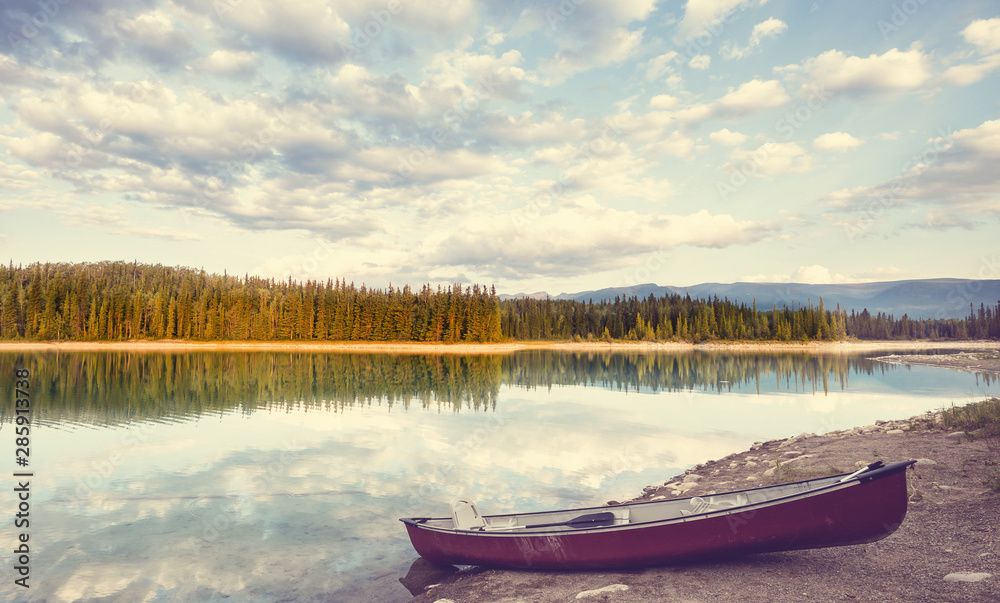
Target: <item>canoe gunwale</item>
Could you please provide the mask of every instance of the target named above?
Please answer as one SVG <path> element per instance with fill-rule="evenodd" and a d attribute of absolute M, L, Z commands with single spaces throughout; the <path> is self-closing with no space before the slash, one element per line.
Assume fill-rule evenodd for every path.
<path fill-rule="evenodd" d="M 891 463 L 856 475 L 845 481 L 840 481 L 853 474 L 846 473 L 773 485 L 719 493 L 712 496 L 725 496 L 776 489 L 825 480 L 833 480 L 828 484 L 760 501 L 727 508 L 711 509 L 689 515 L 654 519 L 623 524 L 571 529 L 533 529 L 491 530 L 467 530 L 427 525 L 427 521 L 442 521 L 450 518 L 417 517 L 400 519 L 404 524 L 413 526 L 418 529 L 446 534 L 481 537 L 518 538 L 530 537 L 563 536 L 614 531 L 627 531 L 663 525 L 678 524 L 729 515 L 737 515 L 802 499 L 806 499 L 859 485 L 890 476 L 907 469 L 917 461 L 908 460 Z M 490 515 L 483 517 L 527 517 L 549 515 L 559 512 L 583 513 L 590 511 L 651 505 L 677 504 L 698 497 L 688 497 L 661 501 L 649 501 L 610 506 L 577 508 L 558 511 L 544 511 Z"/>

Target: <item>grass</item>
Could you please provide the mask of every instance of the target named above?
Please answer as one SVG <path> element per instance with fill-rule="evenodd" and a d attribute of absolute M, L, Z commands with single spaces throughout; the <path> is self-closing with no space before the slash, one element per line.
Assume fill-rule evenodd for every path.
<path fill-rule="evenodd" d="M 949 428 L 964 431 L 970 438 L 981 439 L 986 443 L 987 452 L 989 456 L 984 463 L 989 469 L 988 475 L 984 482 L 992 491 L 1000 492 L 1000 444 L 1000 399 L 993 398 L 982 401 L 950 408 L 942 411 L 943 424 Z"/>

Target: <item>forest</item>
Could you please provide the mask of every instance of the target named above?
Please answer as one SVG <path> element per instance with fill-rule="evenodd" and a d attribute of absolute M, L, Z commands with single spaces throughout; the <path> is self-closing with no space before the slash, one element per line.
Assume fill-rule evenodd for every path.
<path fill-rule="evenodd" d="M 209 274 L 200 269 L 122 262 L 37 263 L 26 266 L 0 265 L 0 340 L 126 341 L 130 340 L 273 341 L 489 342 L 542 340 L 609 341 L 702 341 L 723 340 L 793 341 L 861 339 L 1000 339 L 1000 305 L 971 307 L 965 319 L 919 319 L 827 308 L 824 299 L 804 306 L 763 309 L 723 299 L 694 299 L 677 295 L 620 298 L 600 303 L 522 298 L 500 301 L 493 286 L 453 284 L 447 287 L 425 285 L 415 292 L 408 285 L 379 289 L 347 283 L 346 279 L 298 282 L 255 277 Z"/>

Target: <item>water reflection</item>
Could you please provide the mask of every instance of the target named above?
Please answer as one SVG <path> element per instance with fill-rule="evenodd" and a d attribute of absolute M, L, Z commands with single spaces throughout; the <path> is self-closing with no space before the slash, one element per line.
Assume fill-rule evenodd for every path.
<path fill-rule="evenodd" d="M 379 406 L 444 410 L 495 410 L 501 386 L 528 389 L 578 385 L 625 392 L 674 392 L 697 389 L 716 392 L 753 391 L 827 392 L 846 389 L 852 376 L 899 375 L 899 368 L 856 355 L 797 352 L 754 353 L 708 352 L 612 352 L 566 353 L 538 350 L 504 355 L 422 355 L 245 352 L 136 353 L 126 352 L 89 352 L 53 354 L 0 354 L 0 379 L 10 378 L 14 367 L 28 359 L 33 367 L 33 382 L 44 403 L 36 408 L 36 421 L 55 426 L 68 421 L 99 425 L 118 425 L 147 420 L 171 421 L 224 412 L 250 413 L 261 411 L 300 409 L 339 413 L 355 407 Z M 985 388 L 996 382 L 997 376 L 982 372 L 975 377 Z M 0 409 L 0 421 L 9 422 L 11 409 L 7 405 Z"/>
<path fill-rule="evenodd" d="M 32 430 L 32 528 L 33 598 L 60 601 L 101 598 L 112 601 L 233 600 L 338 600 L 405 601 L 417 579 L 400 583 L 416 557 L 397 517 L 447 513 L 447 500 L 460 493 L 474 497 L 485 512 L 496 513 L 592 505 L 631 495 L 696 463 L 741 449 L 754 440 L 849 427 L 879 418 L 903 417 L 996 389 L 995 378 L 933 368 L 886 365 L 851 355 L 708 353 L 564 353 L 532 351 L 503 356 L 443 356 L 265 352 L 0 354 L 0 387 L 11 392 L 13 368 L 20 363 L 31 366 L 37 429 Z M 0 540 L 12 543 L 16 531 L 10 521 L 0 525 Z M 4 405 L 0 433 L 10 434 L 10 405 Z M 8 581 L 0 590 L 6 600 L 22 595 Z M 0 557 L 0 573 L 12 575 L 11 555 Z M 10 509 L 14 503 L 8 488 L 0 503 Z"/>

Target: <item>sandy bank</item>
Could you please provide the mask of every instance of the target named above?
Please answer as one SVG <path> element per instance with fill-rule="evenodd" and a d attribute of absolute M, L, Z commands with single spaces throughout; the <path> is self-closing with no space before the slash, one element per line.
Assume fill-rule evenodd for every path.
<path fill-rule="evenodd" d="M 740 352 L 778 352 L 797 351 L 821 353 L 847 353 L 884 350 L 998 349 L 1000 345 L 997 341 L 864 341 L 792 343 L 778 342 L 716 342 L 698 345 L 682 342 L 655 343 L 643 342 L 544 342 L 472 343 L 443 344 L 439 343 L 389 342 L 238 342 L 234 341 L 204 342 L 177 340 L 93 342 L 0 342 L 0 351 L 41 351 L 45 352 L 100 351 L 174 352 L 195 351 L 273 351 L 393 353 L 424 354 L 500 354 L 539 349 L 586 352 L 599 351 L 633 351 L 644 352 L 698 350 Z"/>

